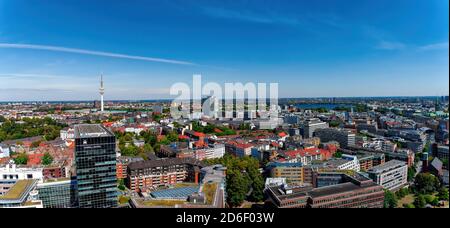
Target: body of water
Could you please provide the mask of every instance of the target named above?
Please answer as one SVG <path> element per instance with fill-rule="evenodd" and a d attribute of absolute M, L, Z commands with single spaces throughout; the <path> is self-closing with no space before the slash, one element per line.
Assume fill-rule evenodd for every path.
<path fill-rule="evenodd" d="M 317 103 L 313 103 L 309 104 L 296 104 L 295 107 L 301 109 L 315 109 L 324 108 L 328 110 L 332 110 L 338 107 L 347 107 L 349 108 L 354 107 L 353 105 L 349 104 L 343 104 L 325 103 L 321 104 Z"/>

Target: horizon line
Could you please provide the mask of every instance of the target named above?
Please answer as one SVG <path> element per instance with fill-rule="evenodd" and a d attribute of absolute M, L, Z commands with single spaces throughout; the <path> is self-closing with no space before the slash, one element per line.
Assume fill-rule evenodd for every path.
<path fill-rule="evenodd" d="M 333 99 L 331 98 L 343 99 L 354 98 L 352 99 L 359 98 L 433 98 L 449 96 L 450 95 L 426 95 L 422 96 L 418 95 L 410 95 L 408 96 L 347 96 L 325 97 L 288 97 L 278 98 L 278 100 L 287 99 Z M 97 99 L 93 99 L 91 100 L 40 100 L 42 101 L 34 100 L 36 101 L 31 100 L 25 101 L 27 100 L 15 101 L 1 101 L 0 99 L 0 103 L 23 103 L 40 102 L 38 103 L 47 102 L 91 102 L 98 101 Z M 156 98 L 154 99 L 122 99 L 124 100 L 119 99 L 115 99 L 105 100 L 105 102 L 129 102 L 162 101 L 173 100 L 176 98 Z"/>

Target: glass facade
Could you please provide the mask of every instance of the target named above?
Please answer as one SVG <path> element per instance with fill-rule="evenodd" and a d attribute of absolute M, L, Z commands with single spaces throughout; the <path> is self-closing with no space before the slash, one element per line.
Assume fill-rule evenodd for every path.
<path fill-rule="evenodd" d="M 67 180 L 68 181 L 63 181 L 52 183 L 46 183 L 38 186 L 39 200 L 42 200 L 44 208 L 68 208 L 72 207 L 72 196 L 71 192 L 73 191 L 73 185 L 71 181 Z"/>
<path fill-rule="evenodd" d="M 75 141 L 75 156 L 77 180 L 78 203 L 78 207 L 83 208 L 108 208 L 118 206 L 117 197 L 116 159 L 115 146 L 115 135 L 111 134 L 106 136 L 104 135 L 97 137 L 77 137 Z"/>

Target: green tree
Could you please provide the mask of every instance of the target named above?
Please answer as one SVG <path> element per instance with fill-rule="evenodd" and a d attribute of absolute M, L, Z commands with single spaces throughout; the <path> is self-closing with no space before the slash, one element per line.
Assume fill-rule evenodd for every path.
<path fill-rule="evenodd" d="M 438 178 L 431 174 L 427 173 L 420 173 L 422 174 L 418 174 L 415 178 L 414 186 L 416 191 L 417 192 L 421 194 L 431 194 L 438 190 L 440 187 L 440 182 Z"/>
<path fill-rule="evenodd" d="M 416 170 L 414 166 L 412 166 L 408 168 L 407 177 L 408 182 L 409 182 L 413 181 L 416 173 Z"/>
<path fill-rule="evenodd" d="M 144 152 L 146 153 L 150 153 L 148 152 L 153 153 L 155 152 L 153 147 L 151 147 L 153 146 L 147 143 L 144 145 Z"/>
<path fill-rule="evenodd" d="M 443 200 L 448 201 L 449 199 L 449 192 L 448 188 L 444 187 L 441 187 L 438 192 L 438 196 L 440 200 Z"/>
<path fill-rule="evenodd" d="M 392 192 L 388 190 L 385 190 L 384 209 L 385 208 L 396 208 L 397 206 L 398 201 L 396 195 Z"/>
<path fill-rule="evenodd" d="M 227 201 L 231 208 L 232 207 L 237 207 L 241 205 L 244 201 L 246 197 L 248 186 L 248 181 L 241 172 L 236 171 L 232 171 L 227 173 Z"/>
<path fill-rule="evenodd" d="M 436 197 L 435 197 L 432 195 L 425 195 L 424 198 L 425 196 L 425 200 L 427 204 L 432 204 L 434 201 Z"/>
<path fill-rule="evenodd" d="M 342 152 L 337 152 L 335 153 L 334 153 L 333 157 L 337 158 L 341 158 L 342 156 Z"/>
<path fill-rule="evenodd" d="M 135 145 L 131 144 L 128 146 L 119 146 L 121 153 L 122 156 L 133 156 L 131 157 L 137 156 L 139 152 L 137 147 Z"/>
<path fill-rule="evenodd" d="M 336 120 L 332 120 L 331 122 L 330 120 L 329 126 L 335 128 L 340 126 L 341 125 L 341 121 Z"/>
<path fill-rule="evenodd" d="M 119 179 L 118 182 L 118 189 L 122 190 L 120 191 L 125 191 L 126 188 L 125 185 L 124 179 Z"/>
<path fill-rule="evenodd" d="M 32 142 L 31 146 L 32 148 L 36 148 L 40 146 L 38 145 L 40 145 L 42 141 L 35 141 L 33 142 Z"/>
<path fill-rule="evenodd" d="M 166 139 L 170 141 L 171 142 L 177 142 L 178 140 L 178 134 L 176 132 L 172 131 L 167 135 Z"/>
<path fill-rule="evenodd" d="M 160 122 L 160 121 L 162 117 L 160 114 L 152 114 L 152 119 L 156 122 Z"/>
<path fill-rule="evenodd" d="M 48 152 L 46 153 L 45 153 L 43 157 L 41 162 L 42 164 L 42 165 L 46 166 L 52 164 L 53 162 L 53 158 Z"/>
<path fill-rule="evenodd" d="M 228 155 L 226 155 L 222 158 L 205 161 L 207 165 L 221 164 L 227 167 L 227 176 L 226 180 L 227 188 L 227 202 L 231 207 L 235 207 L 239 206 L 246 200 L 254 202 L 260 202 L 263 198 L 264 179 L 259 171 L 259 163 L 256 159 L 249 157 L 239 158 Z"/>
<path fill-rule="evenodd" d="M 409 190 L 407 188 L 404 188 L 400 189 L 400 190 L 396 192 L 396 195 L 398 199 L 402 199 L 403 198 L 409 194 Z"/>
<path fill-rule="evenodd" d="M 443 166 L 448 168 L 448 159 L 442 159 Z"/>
<path fill-rule="evenodd" d="M 28 161 L 28 155 L 23 153 L 21 154 L 19 154 L 14 160 L 15 164 L 20 165 L 26 165 Z"/>
<path fill-rule="evenodd" d="M 249 171 L 249 176 L 252 181 L 251 188 L 252 188 L 252 192 L 250 196 L 249 195 L 249 200 L 253 202 L 260 202 L 263 200 L 264 196 L 263 192 L 264 190 L 264 182 L 263 178 L 258 169 L 254 168 L 251 168 Z"/>
<path fill-rule="evenodd" d="M 415 198 L 414 205 L 417 208 L 425 208 L 426 204 L 426 200 L 424 196 L 423 195 L 419 195 Z"/>

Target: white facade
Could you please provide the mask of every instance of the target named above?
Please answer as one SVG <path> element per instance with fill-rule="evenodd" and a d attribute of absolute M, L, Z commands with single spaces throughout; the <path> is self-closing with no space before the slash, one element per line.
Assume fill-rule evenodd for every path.
<path fill-rule="evenodd" d="M 343 154 L 342 157 L 342 159 L 349 161 L 343 164 L 338 166 L 338 169 L 343 170 L 352 170 L 358 172 L 360 171 L 360 165 L 359 161 L 357 157 L 352 155 Z"/>
<path fill-rule="evenodd" d="M 225 146 L 222 144 L 218 145 L 216 145 L 212 148 L 209 148 L 205 150 L 205 158 L 207 159 L 211 159 L 222 158 L 225 154 Z"/>
<path fill-rule="evenodd" d="M 10 156 L 10 151 L 9 147 L 5 146 L 7 145 L 0 144 L 0 158 L 6 158 Z"/>
<path fill-rule="evenodd" d="M 60 137 L 62 140 L 66 140 L 70 139 L 71 140 L 75 138 L 74 131 L 75 130 L 71 128 L 67 130 L 61 130 L 60 133 Z"/>
<path fill-rule="evenodd" d="M 37 179 L 39 183 L 43 183 L 43 169 L 41 168 L 18 168 L 14 163 L 13 165 L 12 163 L 0 168 L 0 180 L 22 180 L 33 179 Z"/>
<path fill-rule="evenodd" d="M 130 128 L 125 128 L 125 132 L 130 133 L 140 134 L 143 130 L 144 132 L 144 129 L 142 128 L 138 128 L 128 127 Z"/>
<path fill-rule="evenodd" d="M 398 189 L 407 184 L 407 179 L 408 167 L 406 163 L 401 161 L 396 160 L 392 160 L 381 165 L 374 167 L 368 171 L 370 178 L 377 184 L 382 186 L 386 189 L 390 190 L 394 190 Z"/>

